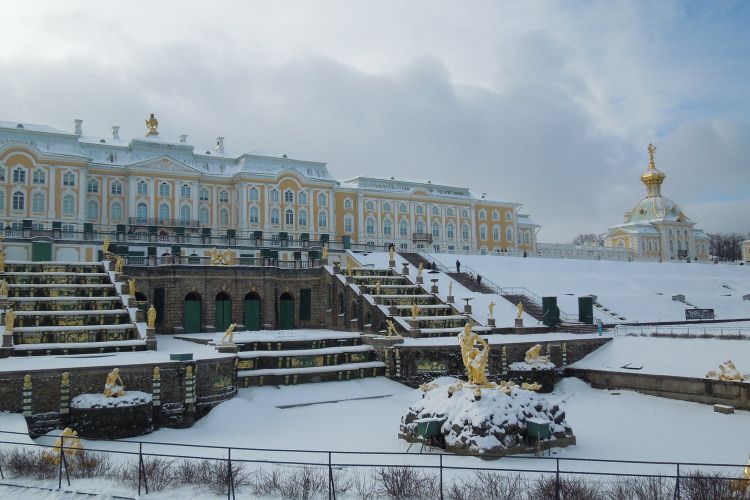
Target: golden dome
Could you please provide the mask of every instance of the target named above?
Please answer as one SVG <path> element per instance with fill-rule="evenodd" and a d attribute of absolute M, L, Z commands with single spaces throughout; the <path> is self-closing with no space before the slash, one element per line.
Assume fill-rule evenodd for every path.
<path fill-rule="evenodd" d="M 654 158 L 656 148 L 653 144 L 649 144 L 648 148 L 649 158 L 649 164 L 648 169 L 640 178 L 642 182 L 646 185 L 648 196 L 660 196 L 660 187 L 667 175 L 656 169 Z"/>

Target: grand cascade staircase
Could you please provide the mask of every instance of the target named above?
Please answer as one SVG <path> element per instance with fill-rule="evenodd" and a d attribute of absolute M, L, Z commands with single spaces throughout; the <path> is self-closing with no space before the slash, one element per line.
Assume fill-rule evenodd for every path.
<path fill-rule="evenodd" d="M 114 273 L 108 272 L 102 263 L 28 262 L 7 262 L 0 278 L 8 282 L 8 296 L 0 299 L 4 313 L 3 326 L 5 326 L 5 315 L 11 308 L 16 314 L 12 333 L 13 345 L 13 355 L 51 355 L 146 350 L 146 343 L 139 333 L 135 321 L 135 309 L 129 310 L 123 305 L 123 299 L 114 280 Z"/>

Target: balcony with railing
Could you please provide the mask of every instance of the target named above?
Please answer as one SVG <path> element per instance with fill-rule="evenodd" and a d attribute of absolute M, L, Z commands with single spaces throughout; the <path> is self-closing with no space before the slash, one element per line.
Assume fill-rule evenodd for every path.
<path fill-rule="evenodd" d="M 129 217 L 129 226 L 148 226 L 171 227 L 198 228 L 202 226 L 198 220 L 180 219 L 143 218 L 139 217 Z"/>
<path fill-rule="evenodd" d="M 412 240 L 414 243 L 421 242 L 432 243 L 432 234 L 428 233 L 413 233 L 412 236 Z"/>

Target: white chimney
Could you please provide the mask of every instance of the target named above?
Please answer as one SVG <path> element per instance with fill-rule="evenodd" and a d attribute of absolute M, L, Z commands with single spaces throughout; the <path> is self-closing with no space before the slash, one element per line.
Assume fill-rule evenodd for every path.
<path fill-rule="evenodd" d="M 83 120 L 79 119 L 75 119 L 74 122 L 74 131 L 75 135 L 79 136 L 82 135 L 82 124 Z"/>
<path fill-rule="evenodd" d="M 179 142 L 182 143 L 186 143 L 188 135 L 187 134 L 183 134 L 179 136 Z"/>
<path fill-rule="evenodd" d="M 216 140 L 216 146 L 215 150 L 219 153 L 224 153 L 224 137 L 217 137 Z"/>
<path fill-rule="evenodd" d="M 118 140 L 120 139 L 119 134 L 119 132 L 120 126 L 111 126 L 112 134 L 112 138 Z"/>

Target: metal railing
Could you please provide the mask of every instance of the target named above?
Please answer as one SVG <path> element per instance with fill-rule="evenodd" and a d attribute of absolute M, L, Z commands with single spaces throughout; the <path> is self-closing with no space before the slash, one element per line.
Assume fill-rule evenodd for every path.
<path fill-rule="evenodd" d="M 215 264 L 214 267 L 231 266 L 262 267 L 272 267 L 284 269 L 308 269 L 322 267 L 322 261 L 318 259 L 294 260 L 281 260 L 276 258 L 266 257 L 236 257 L 228 264 Z M 178 255 L 152 256 L 131 256 L 124 256 L 126 266 L 142 267 L 147 266 L 188 265 L 203 266 L 207 266 L 211 265 L 211 257 Z"/>
<path fill-rule="evenodd" d="M 739 327 L 735 326 L 719 327 L 710 327 L 694 325 L 645 325 L 639 326 L 618 324 L 614 326 L 616 336 L 636 335 L 643 336 L 665 336 L 707 338 L 750 339 L 750 327 Z"/>
<path fill-rule="evenodd" d="M 241 469 L 250 466 L 290 471 L 302 467 L 320 470 L 325 479 L 329 499 L 334 499 L 339 491 L 337 482 L 345 472 L 358 472 L 370 469 L 409 469 L 433 475 L 427 480 L 433 480 L 435 496 L 443 499 L 451 486 L 467 474 L 485 473 L 509 475 L 535 481 L 547 479 L 551 481 L 553 498 L 561 498 L 564 483 L 573 478 L 582 478 L 595 487 L 602 487 L 606 478 L 664 479 L 673 484 L 666 485 L 672 498 L 683 498 L 683 484 L 697 477 L 709 482 L 709 487 L 729 483 L 733 489 L 750 489 L 750 479 L 742 479 L 743 464 L 657 461 L 653 460 L 620 460 L 518 455 L 500 456 L 489 454 L 475 454 L 457 455 L 442 451 L 425 453 L 233 447 L 140 440 L 106 440 L 86 439 L 84 453 L 98 453 L 126 461 L 137 468 L 137 494 L 149 493 L 149 461 L 159 459 L 169 463 L 179 459 L 185 462 L 197 460 L 222 464 L 220 481 L 225 485 L 227 498 L 236 498 L 235 474 Z M 72 447 L 72 438 L 61 438 L 60 445 L 29 444 L 13 440 L 13 436 L 29 437 L 25 432 L 0 431 L 0 444 L 18 449 L 30 449 L 34 452 L 46 452 L 56 465 L 57 490 L 62 490 L 64 483 L 71 488 L 72 461 L 79 452 Z M 15 483 L 10 483 L 5 471 L 0 466 L 0 476 L 5 486 L 36 487 L 49 490 L 54 488 L 41 486 L 38 481 L 24 482 L 25 477 L 19 474 L 14 477 Z M 107 443 L 116 443 L 113 449 Z M 473 457 L 483 460 L 466 460 Z"/>

